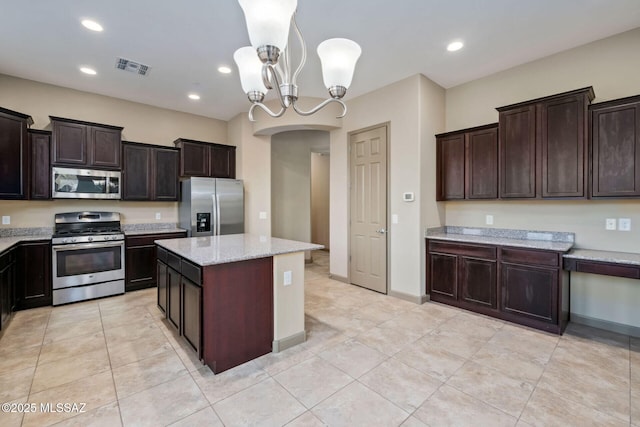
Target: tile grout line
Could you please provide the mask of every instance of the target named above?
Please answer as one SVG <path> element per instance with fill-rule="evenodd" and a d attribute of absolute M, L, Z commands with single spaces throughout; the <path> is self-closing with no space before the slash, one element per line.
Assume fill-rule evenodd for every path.
<path fill-rule="evenodd" d="M 44 345 L 44 341 L 53 309 L 51 309 L 48 314 L 46 324 L 43 333 L 42 340 L 40 344 L 40 348 L 36 360 L 36 364 L 34 367 L 34 371 L 32 377 L 31 382 L 27 396 L 27 402 L 28 404 L 31 397 L 31 392 L 35 378 L 36 373 L 38 366 L 40 357 L 42 352 L 42 348 Z M 25 413 L 23 413 L 21 419 L 20 425 L 23 426 L 24 422 Z"/>
<path fill-rule="evenodd" d="M 109 348 L 106 336 L 106 331 L 104 326 L 102 310 L 99 302 L 98 305 L 98 310 L 100 317 L 100 322 L 102 327 L 102 331 L 103 337 L 105 344 L 105 348 L 107 352 L 107 357 L 109 362 L 109 366 L 115 397 L 121 425 L 124 427 L 124 421 L 122 416 L 122 412 L 120 406 L 120 402 L 116 386 L 113 372 L 113 368 L 109 351 Z"/>

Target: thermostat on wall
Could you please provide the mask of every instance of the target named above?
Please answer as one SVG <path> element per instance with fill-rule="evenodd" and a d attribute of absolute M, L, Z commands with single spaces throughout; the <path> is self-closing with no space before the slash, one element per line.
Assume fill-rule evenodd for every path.
<path fill-rule="evenodd" d="M 411 202 L 414 201 L 414 193 L 412 192 L 407 192 L 403 193 L 403 201 L 407 202 Z"/>

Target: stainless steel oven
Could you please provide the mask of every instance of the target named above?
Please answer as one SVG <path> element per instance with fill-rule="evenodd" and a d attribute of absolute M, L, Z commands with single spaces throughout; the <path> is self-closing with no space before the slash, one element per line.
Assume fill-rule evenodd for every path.
<path fill-rule="evenodd" d="M 125 253 L 124 236 L 120 230 L 119 214 L 108 212 L 78 212 L 74 213 L 56 214 L 56 228 L 52 241 L 52 263 L 53 305 L 62 304 L 123 293 L 125 274 Z"/>

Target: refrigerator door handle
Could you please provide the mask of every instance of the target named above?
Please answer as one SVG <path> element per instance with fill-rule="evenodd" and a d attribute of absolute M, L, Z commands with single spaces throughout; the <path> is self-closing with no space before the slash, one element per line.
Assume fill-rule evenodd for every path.
<path fill-rule="evenodd" d="M 216 196 L 217 195 L 213 194 L 211 195 L 212 199 L 212 223 L 211 225 L 212 235 L 216 235 L 217 233 L 217 225 L 218 221 L 217 214 L 217 203 Z"/>
<path fill-rule="evenodd" d="M 220 207 L 220 197 L 217 193 L 215 196 L 216 204 L 215 202 L 216 208 L 216 234 L 219 235 L 221 234 L 221 228 Z"/>

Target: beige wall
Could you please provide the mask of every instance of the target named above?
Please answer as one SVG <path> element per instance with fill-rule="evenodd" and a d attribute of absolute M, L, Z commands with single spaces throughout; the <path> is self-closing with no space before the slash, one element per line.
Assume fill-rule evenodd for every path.
<path fill-rule="evenodd" d="M 271 235 L 271 185 L 270 181 L 271 167 L 271 145 L 269 136 L 253 136 L 253 124 L 248 120 L 246 113 L 240 113 L 229 122 L 228 132 L 230 144 L 237 146 L 236 157 L 236 177 L 244 181 L 245 207 L 245 232 L 267 236 Z M 264 219 L 260 218 L 260 211 L 267 215 Z"/>
<path fill-rule="evenodd" d="M 326 250 L 330 250 L 330 219 L 329 215 L 330 209 L 330 196 L 329 185 L 330 179 L 329 175 L 330 169 L 330 156 L 325 153 L 311 153 L 311 242 L 324 245 Z"/>
<path fill-rule="evenodd" d="M 159 108 L 132 102 L 12 77 L 0 74 L 0 106 L 31 115 L 34 120 L 33 129 L 50 129 L 49 115 L 120 126 L 124 127 L 122 139 L 161 145 L 173 146 L 173 141 L 179 137 L 223 143 L 227 143 L 227 122 Z M 42 202 L 38 201 L 0 201 L 0 215 L 11 215 L 11 225 L 0 225 L 7 228 L 22 227 L 53 227 L 53 213 L 81 210 L 104 210 L 121 212 L 123 216 L 123 223 L 132 223 L 177 222 L 177 202 L 143 202 L 60 200 Z M 155 213 L 160 213 L 161 219 L 155 220 Z"/>
<path fill-rule="evenodd" d="M 448 131 L 497 121 L 498 117 L 495 107 L 592 85 L 596 95 L 596 102 L 640 94 L 640 56 L 637 52 L 640 45 L 640 28 L 570 50 L 447 90 L 446 95 L 446 118 Z M 615 251 L 640 252 L 640 200 L 618 201 L 542 201 L 442 202 L 446 210 L 446 225 L 484 226 L 485 214 L 494 214 L 494 227 L 576 232 L 576 247 Z M 583 316 L 640 327 L 640 287 L 637 280 L 617 279 L 602 276 L 574 274 L 571 283 L 571 312 Z M 605 218 L 631 218 L 631 232 L 604 231 Z"/>
<path fill-rule="evenodd" d="M 34 122 L 33 129 L 50 129 L 49 115 L 124 127 L 122 139 L 152 144 L 173 146 L 173 141 L 179 137 L 227 144 L 227 122 L 200 116 L 174 111 L 128 101 L 13 77 L 0 74 L 0 106 L 33 116 Z"/>
<path fill-rule="evenodd" d="M 388 245 L 390 253 L 388 290 L 418 297 L 424 293 L 423 267 L 424 263 L 422 223 L 435 220 L 435 208 L 431 207 L 429 201 L 421 201 L 422 196 L 428 195 L 428 190 L 422 191 L 423 186 L 430 183 L 421 182 L 421 170 L 435 161 L 429 159 L 433 143 L 433 134 L 444 128 L 444 90 L 420 75 L 415 75 L 371 93 L 360 96 L 347 102 L 349 111 L 343 122 L 343 128 L 331 132 L 331 247 L 330 266 L 332 274 L 348 277 L 348 231 L 349 209 L 348 170 L 348 133 L 376 125 L 389 123 L 388 208 Z M 417 199 L 413 202 L 404 202 L 401 195 L 405 192 L 414 192 Z M 398 224 L 391 224 L 392 215 L 398 215 Z M 423 205 L 430 210 L 426 216 L 421 212 Z M 421 116 L 421 111 L 432 115 L 426 119 Z"/>

